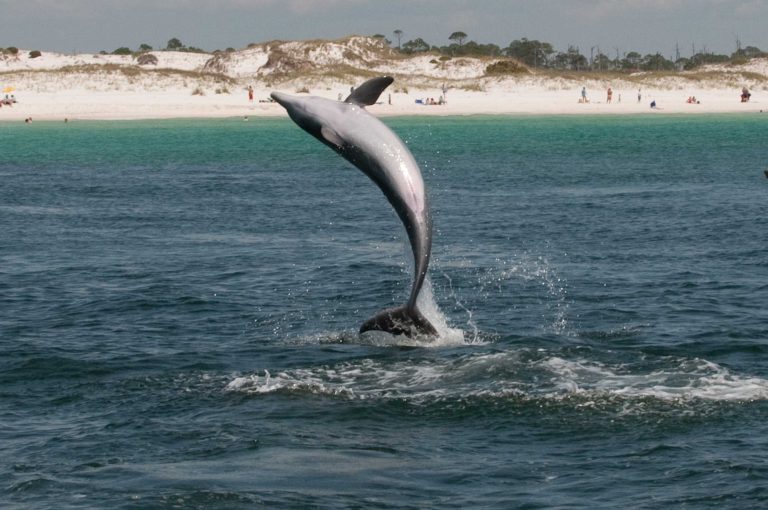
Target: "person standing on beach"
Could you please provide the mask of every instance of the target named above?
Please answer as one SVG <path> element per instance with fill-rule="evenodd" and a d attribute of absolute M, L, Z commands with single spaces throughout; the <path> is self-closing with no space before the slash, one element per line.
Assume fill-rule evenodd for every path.
<path fill-rule="evenodd" d="M 586 89 L 587 88 L 583 87 L 581 93 L 582 103 L 587 103 L 587 94 Z"/>
<path fill-rule="evenodd" d="M 253 95 L 254 95 L 252 86 L 249 86 L 248 89 L 248 96 L 249 102 L 253 102 Z"/>
<path fill-rule="evenodd" d="M 637 99 L 638 97 L 638 103 L 640 103 L 642 98 L 641 89 L 638 89 L 638 94 Z"/>
<path fill-rule="evenodd" d="M 609 86 L 607 90 L 607 102 L 609 105 L 612 101 L 612 96 L 613 92 L 611 87 Z"/>

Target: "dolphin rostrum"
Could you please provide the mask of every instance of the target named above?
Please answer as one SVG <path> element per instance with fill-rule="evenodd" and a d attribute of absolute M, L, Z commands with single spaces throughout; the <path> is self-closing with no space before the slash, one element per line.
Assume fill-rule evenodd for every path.
<path fill-rule="evenodd" d="M 405 305 L 381 311 L 362 325 L 359 332 L 375 330 L 411 337 L 433 337 L 437 335 L 436 328 L 418 311 L 416 303 L 426 276 L 431 250 L 432 224 L 424 183 L 416 161 L 401 139 L 379 120 L 367 112 L 364 107 L 375 103 L 381 94 L 394 80 L 390 77 L 379 77 L 368 80 L 356 89 L 342 102 L 313 96 L 300 97 L 274 92 L 270 96 L 286 109 L 291 119 L 300 127 L 331 148 L 367 175 L 383 192 L 405 226 L 414 257 L 414 278 L 409 298 Z"/>

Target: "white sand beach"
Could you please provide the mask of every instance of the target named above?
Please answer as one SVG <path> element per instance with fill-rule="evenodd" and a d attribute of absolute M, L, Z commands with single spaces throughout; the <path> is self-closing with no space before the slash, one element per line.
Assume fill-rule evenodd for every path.
<path fill-rule="evenodd" d="M 511 84 L 497 90 L 480 92 L 457 90 L 448 90 L 446 104 L 430 106 L 416 103 L 417 99 L 438 98 L 440 90 L 413 90 L 408 93 L 391 93 L 391 105 L 384 96 L 384 102 L 367 108 L 378 116 L 505 114 L 605 114 L 674 113 L 679 114 L 768 112 L 768 93 L 756 97 L 748 103 L 741 103 L 737 92 L 732 89 L 642 90 L 642 99 L 638 103 L 636 90 L 615 90 L 612 104 L 606 102 L 605 91 L 593 87 L 588 95 L 593 99 L 585 105 L 578 102 L 580 89 L 550 91 L 533 85 L 519 86 Z M 249 102 L 245 90 L 228 94 L 193 96 L 185 91 L 121 91 L 107 92 L 69 89 L 58 93 L 26 91 L 21 90 L 16 95 L 18 102 L 11 107 L 5 105 L 0 111 L 0 121 L 47 120 L 81 119 L 100 120 L 262 116 L 284 116 L 286 111 L 275 103 Z M 345 89 L 312 91 L 314 95 L 335 98 Z M 271 90 L 288 90 L 277 87 L 255 89 L 255 97 L 267 98 Z M 700 103 L 692 104 L 686 102 L 688 96 L 695 96 Z M 649 105 L 652 100 L 656 100 L 657 108 L 652 110 Z"/>
<path fill-rule="evenodd" d="M 570 73 L 567 77 L 535 70 L 517 75 L 485 75 L 489 59 L 459 58 L 437 64 L 432 55 L 386 58 L 371 48 L 370 38 L 353 37 L 340 41 L 269 43 L 227 54 L 188 53 L 163 51 L 153 52 L 157 63 L 138 65 L 135 56 L 101 55 L 68 55 L 46 52 L 34 59 L 23 49 L 14 58 L 4 54 L 0 59 L 0 89 L 17 103 L 0 107 L 0 121 L 106 119 L 150 119 L 171 118 L 284 116 L 285 112 L 279 105 L 267 101 L 272 90 L 336 98 L 348 96 L 350 87 L 359 85 L 369 76 L 386 74 L 395 77 L 395 83 L 380 97 L 380 103 L 369 108 L 375 115 L 572 114 L 743 113 L 768 112 L 768 59 L 755 59 L 741 66 L 711 66 L 694 73 L 652 73 L 614 74 Z M 749 102 L 740 102 L 741 88 L 746 87 L 752 94 Z M 425 105 L 431 99 L 438 103 L 445 87 L 444 105 Z M 586 88 L 588 103 L 580 102 L 582 88 Z M 606 99 L 609 86 L 613 90 L 611 103 Z M 249 100 L 248 87 L 253 88 L 253 100 Z M 344 65 L 345 74 L 336 70 Z M 658 108 L 649 107 L 654 100 Z"/>

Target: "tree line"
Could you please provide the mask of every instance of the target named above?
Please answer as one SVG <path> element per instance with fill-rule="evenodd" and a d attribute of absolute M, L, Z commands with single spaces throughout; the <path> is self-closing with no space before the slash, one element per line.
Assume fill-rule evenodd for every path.
<path fill-rule="evenodd" d="M 374 34 L 374 38 L 380 39 L 401 53 L 408 55 L 423 53 L 440 54 L 440 61 L 453 57 L 475 57 L 482 56 L 514 58 L 529 67 L 536 68 L 576 71 L 622 72 L 691 70 L 703 65 L 721 63 L 741 64 L 752 58 L 768 56 L 767 53 L 754 46 L 743 47 L 737 39 L 737 50 L 730 55 L 710 53 L 704 48 L 697 52 L 693 46 L 690 57 L 681 57 L 678 49 L 676 58 L 667 58 L 659 53 L 643 55 L 635 50 L 620 54 L 618 48 L 610 55 L 599 47 L 591 47 L 588 55 L 582 53 L 578 46 L 570 46 L 564 51 L 558 51 L 548 42 L 523 38 L 513 40 L 507 47 L 501 47 L 495 44 L 482 44 L 468 39 L 468 35 L 462 31 L 453 32 L 448 36 L 449 44 L 442 46 L 431 45 L 420 37 L 402 42 L 404 31 L 399 29 L 392 31 L 397 44 L 381 34 Z M 171 38 L 163 50 L 205 53 L 202 49 L 185 45 L 177 38 Z M 148 52 L 154 49 L 144 42 L 136 52 L 127 47 L 119 48 L 110 53 L 121 55 L 128 55 Z M 227 52 L 236 51 L 232 48 L 226 48 Z"/>
<path fill-rule="evenodd" d="M 193 46 L 188 46 L 182 43 L 180 39 L 174 37 L 169 40 L 165 48 L 160 48 L 159 51 L 175 51 L 195 53 L 208 53 L 204 50 Z M 139 45 L 138 50 L 134 51 L 127 47 L 121 47 L 111 52 L 103 51 L 99 52 L 102 54 L 129 55 L 144 53 L 155 50 L 152 46 L 145 43 Z M 235 51 L 233 48 L 229 48 L 225 51 Z"/>
<path fill-rule="evenodd" d="M 523 38 L 514 40 L 507 46 L 503 48 L 495 44 L 481 44 L 468 39 L 468 35 L 461 31 L 454 32 L 447 38 L 452 43 L 442 46 L 433 46 L 420 37 L 402 42 L 404 32 L 398 29 L 392 32 L 396 39 L 396 45 L 382 34 L 377 34 L 372 37 L 382 39 L 403 54 L 434 53 L 449 57 L 472 56 L 509 57 L 514 58 L 530 67 L 549 69 L 581 71 L 657 71 L 690 70 L 706 64 L 721 63 L 743 64 L 751 58 L 768 56 L 767 53 L 754 46 L 743 47 L 737 39 L 737 50 L 729 55 L 710 53 L 704 48 L 697 52 L 693 46 L 691 57 L 681 57 L 678 49 L 676 57 L 668 59 L 659 53 L 643 55 L 635 50 L 620 54 L 618 49 L 614 48 L 616 54 L 609 55 L 598 47 L 591 47 L 588 55 L 583 54 L 578 46 L 569 46 L 566 51 L 558 51 L 548 42 Z"/>

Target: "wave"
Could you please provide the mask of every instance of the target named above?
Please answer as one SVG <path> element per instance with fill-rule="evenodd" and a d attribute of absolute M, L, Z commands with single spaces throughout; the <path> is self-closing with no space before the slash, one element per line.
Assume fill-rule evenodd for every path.
<path fill-rule="evenodd" d="M 377 400 L 400 399 L 418 404 L 436 400 L 460 400 L 477 398 L 508 399 L 519 401 L 558 401 L 579 396 L 582 404 L 590 399 L 655 400 L 671 402 L 700 401 L 727 401 L 738 402 L 768 399 L 768 379 L 735 374 L 723 366 L 701 359 L 664 357 L 652 362 L 646 360 L 635 364 L 615 363 L 610 364 L 581 358 L 571 359 L 540 349 L 521 349 L 502 352 L 465 355 L 451 360 L 424 359 L 392 362 L 369 359 L 342 362 L 336 365 L 294 369 L 274 372 L 267 370 L 253 374 L 236 377 L 226 384 L 226 391 L 256 395 L 273 394 L 305 394 L 337 397 L 354 400 Z"/>

